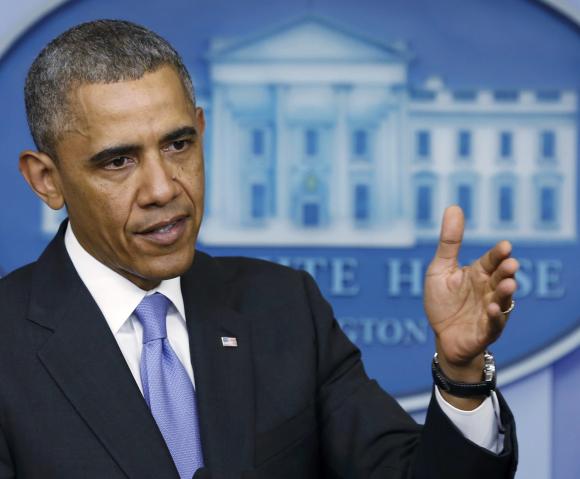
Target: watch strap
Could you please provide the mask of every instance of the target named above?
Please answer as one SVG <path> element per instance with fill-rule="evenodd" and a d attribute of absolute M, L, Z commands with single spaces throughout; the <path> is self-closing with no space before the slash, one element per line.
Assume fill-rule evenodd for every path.
<path fill-rule="evenodd" d="M 478 383 L 471 383 L 457 382 L 450 379 L 443 373 L 437 358 L 437 353 L 434 355 L 432 363 L 432 374 L 435 384 L 442 390 L 454 396 L 465 398 L 479 396 L 490 396 L 491 391 L 495 390 L 496 384 L 495 364 L 493 355 L 488 350 L 484 354 L 484 367 L 482 373 L 482 381 Z"/>

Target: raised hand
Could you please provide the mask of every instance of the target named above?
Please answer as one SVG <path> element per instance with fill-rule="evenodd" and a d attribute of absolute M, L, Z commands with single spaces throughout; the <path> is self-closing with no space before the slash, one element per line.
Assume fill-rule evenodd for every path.
<path fill-rule="evenodd" d="M 517 286 L 514 276 L 519 267 L 517 260 L 510 258 L 511 244 L 507 241 L 501 241 L 469 266 L 461 267 L 458 262 L 458 256 L 464 232 L 464 218 L 462 210 L 457 205 L 446 209 L 443 219 L 439 244 L 434 257 L 428 269 L 425 280 L 424 305 L 427 316 L 435 333 L 437 350 L 442 368 L 452 379 L 469 382 L 480 382 L 483 361 L 482 354 L 486 347 L 500 336 L 509 315 L 502 312 L 509 309 Z"/>

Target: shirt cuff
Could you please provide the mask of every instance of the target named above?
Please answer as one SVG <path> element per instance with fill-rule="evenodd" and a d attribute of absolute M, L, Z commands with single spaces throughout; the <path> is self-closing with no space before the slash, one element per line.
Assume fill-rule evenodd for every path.
<path fill-rule="evenodd" d="M 496 393 L 492 391 L 490 397 L 486 398 L 481 405 L 471 411 L 466 411 L 458 409 L 453 406 L 446 401 L 441 394 L 438 387 L 435 387 L 435 393 L 436 399 L 440 407 L 447 416 L 463 434 L 466 438 L 479 446 L 497 454 L 501 453 L 503 449 L 503 440 L 504 436 L 500 416 L 500 408 Z"/>

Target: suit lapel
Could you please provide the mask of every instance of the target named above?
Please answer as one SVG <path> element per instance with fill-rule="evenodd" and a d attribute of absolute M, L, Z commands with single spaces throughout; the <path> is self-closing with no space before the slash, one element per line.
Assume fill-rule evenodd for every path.
<path fill-rule="evenodd" d="M 128 477 L 151 478 L 176 478 L 177 474 L 168 450 L 113 336 L 99 309 L 77 275 L 64 247 L 62 227 L 61 231 L 39 260 L 36 267 L 29 313 L 30 320 L 54 332 L 38 353 L 40 360 L 74 407 Z"/>
<path fill-rule="evenodd" d="M 197 251 L 193 267 L 182 278 L 182 289 L 186 313 L 192 360 L 195 378 L 203 451 L 206 465 L 216 477 L 239 477 L 240 471 L 252 468 L 254 451 L 254 387 L 251 348 L 250 322 L 245 317 L 226 305 L 227 285 L 214 261 L 202 253 Z M 237 347 L 223 347 L 221 337 L 237 338 Z"/>

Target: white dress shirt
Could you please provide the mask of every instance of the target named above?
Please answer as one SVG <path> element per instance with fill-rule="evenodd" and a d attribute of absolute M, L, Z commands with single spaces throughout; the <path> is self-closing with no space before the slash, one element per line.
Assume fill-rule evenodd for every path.
<path fill-rule="evenodd" d="M 159 292 L 165 295 L 170 301 L 167 317 L 167 338 L 195 386 L 190 356 L 189 344 L 184 307 L 179 278 L 164 280 L 153 290 L 145 291 L 92 257 L 79 243 L 69 223 L 65 235 L 65 247 L 78 274 L 97 304 L 112 332 L 136 382 L 142 392 L 140 369 L 143 330 L 141 324 L 133 312 L 137 306 L 145 296 Z M 478 408 L 472 411 L 459 410 L 445 401 L 436 387 L 436 399 L 444 412 L 462 433 L 472 442 L 497 454 L 503 450 L 503 435 L 500 430 L 499 405 L 495 393 L 484 401 Z"/>
<path fill-rule="evenodd" d="M 145 296 L 159 292 L 168 298 L 170 302 L 166 319 L 167 338 L 172 348 L 185 368 L 194 385 L 194 376 L 190 358 L 189 340 L 185 320 L 185 312 L 179 277 L 163 281 L 153 290 L 145 291 L 91 256 L 79 243 L 69 224 L 65 234 L 65 246 L 75 268 L 81 279 L 97 304 L 113 334 L 134 378 L 142 392 L 140 361 L 142 349 L 143 327 L 133 312 Z"/>

